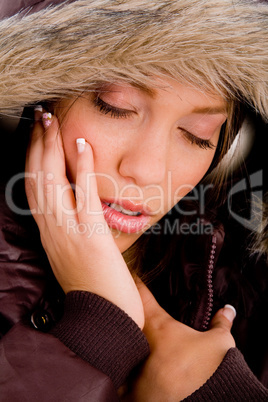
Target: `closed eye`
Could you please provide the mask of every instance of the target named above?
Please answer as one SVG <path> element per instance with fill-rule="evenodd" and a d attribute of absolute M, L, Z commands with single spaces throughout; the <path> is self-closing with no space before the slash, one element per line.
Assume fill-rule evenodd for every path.
<path fill-rule="evenodd" d="M 137 113 L 134 111 L 125 109 L 116 107 L 116 106 L 111 105 L 104 101 L 98 96 L 100 95 L 96 95 L 93 100 L 94 105 L 101 113 L 105 115 L 109 115 L 113 118 L 125 118 L 130 117 L 133 113 Z M 183 134 L 187 141 L 191 143 L 193 145 L 197 145 L 199 148 L 207 150 L 207 149 L 211 149 L 215 148 L 215 145 L 209 140 L 203 139 L 194 135 L 186 130 L 182 128 L 178 127 Z"/>
<path fill-rule="evenodd" d="M 93 101 L 94 105 L 102 114 L 109 115 L 113 118 L 125 118 L 130 117 L 131 113 L 132 114 L 136 112 L 130 110 L 119 108 L 115 106 L 113 106 L 105 102 L 97 95 L 94 99 Z"/>
<path fill-rule="evenodd" d="M 207 150 L 207 149 L 211 149 L 215 148 L 215 145 L 209 140 L 203 139 L 192 134 L 186 130 L 181 128 L 180 129 L 182 132 L 187 141 L 194 145 L 197 145 L 199 148 Z"/>

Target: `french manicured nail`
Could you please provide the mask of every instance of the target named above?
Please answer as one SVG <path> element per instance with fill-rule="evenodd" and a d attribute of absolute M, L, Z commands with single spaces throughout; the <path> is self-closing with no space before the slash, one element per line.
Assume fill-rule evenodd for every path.
<path fill-rule="evenodd" d="M 77 149 L 78 153 L 82 153 L 84 151 L 85 147 L 85 139 L 83 138 L 78 138 L 76 139 Z"/>
<path fill-rule="evenodd" d="M 50 113 L 43 113 L 42 118 L 43 124 L 46 129 L 48 129 L 50 126 L 52 122 L 52 114 Z"/>
<path fill-rule="evenodd" d="M 35 112 L 39 112 L 43 113 L 43 109 L 42 105 L 35 105 L 34 110 Z"/>
<path fill-rule="evenodd" d="M 233 322 L 233 321 L 236 316 L 236 310 L 232 305 L 228 304 L 227 303 L 224 307 L 222 314 L 231 322 Z"/>

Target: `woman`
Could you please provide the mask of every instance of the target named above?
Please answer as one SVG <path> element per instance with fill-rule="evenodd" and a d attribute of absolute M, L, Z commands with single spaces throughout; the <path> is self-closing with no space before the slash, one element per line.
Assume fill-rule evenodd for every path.
<path fill-rule="evenodd" d="M 219 163 L 237 134 L 246 113 L 253 110 L 267 120 L 267 5 L 255 2 L 166 1 L 149 3 L 141 1 L 116 2 L 75 0 L 67 2 L 47 1 L 1 6 L 1 111 L 5 115 L 18 113 L 26 106 L 16 133 L 6 138 L 5 148 L 12 156 L 12 166 L 3 172 L 2 245 L 2 354 L 1 384 L 3 400 L 117 400 L 117 388 L 120 396 L 130 400 L 219 400 L 244 399 L 267 400 L 267 391 L 252 371 L 265 383 L 263 350 L 259 351 L 256 368 L 250 358 L 255 345 L 247 347 L 243 344 L 245 317 L 239 302 L 246 297 L 250 304 L 256 301 L 249 316 L 260 338 L 260 300 L 265 302 L 265 284 L 258 301 L 248 293 L 248 277 L 237 293 L 231 288 L 244 277 L 239 276 L 232 260 L 226 269 L 226 254 L 220 255 L 224 234 L 214 210 L 210 217 L 201 207 L 206 194 L 210 194 L 211 181 L 201 182 L 198 194 L 195 186 Z M 21 188 L 24 159 L 31 124 L 32 133 L 26 161 L 26 193 L 30 209 L 40 231 L 42 245 Z M 234 307 L 239 308 L 234 332 L 252 365 L 249 369 L 229 332 L 234 318 Z M 140 278 L 148 281 L 149 274 L 154 279 L 149 284 L 159 302 L 171 315 L 162 310 Z M 214 186 L 224 182 L 224 172 L 213 174 Z M 252 325 L 247 325 L 246 341 L 252 341 Z M 198 198 L 198 203 L 187 203 L 187 195 L 192 189 L 191 198 Z M 178 215 L 183 221 L 177 230 Z M 215 210 L 215 192 L 211 196 Z M 164 269 L 156 276 L 160 264 Z M 140 371 L 132 370 L 141 363 Z M 225 288 L 229 279 L 232 286 Z M 201 225 L 195 234 L 197 222 Z"/>

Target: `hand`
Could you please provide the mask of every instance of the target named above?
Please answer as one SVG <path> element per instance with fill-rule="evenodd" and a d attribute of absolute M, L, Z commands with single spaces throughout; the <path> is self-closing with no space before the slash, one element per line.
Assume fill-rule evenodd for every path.
<path fill-rule="evenodd" d="M 150 344 L 151 353 L 131 385 L 130 392 L 120 399 L 124 401 L 155 402 L 177 402 L 190 395 L 207 381 L 221 363 L 228 349 L 236 345 L 230 332 L 232 320 L 227 319 L 223 312 L 224 309 L 219 310 L 212 320 L 211 329 L 205 332 L 199 332 L 175 320 L 161 308 L 149 290 L 142 282 L 138 286 L 142 298 L 145 314 L 145 321 L 144 332 Z M 228 309 L 228 313 L 232 316 L 232 310 Z"/>
<path fill-rule="evenodd" d="M 142 328 L 144 323 L 144 314 L 141 299 L 135 283 L 111 234 L 103 215 L 101 203 L 98 196 L 96 180 L 94 174 L 93 152 L 90 145 L 86 142 L 84 151 L 77 154 L 77 172 L 75 197 L 71 186 L 66 176 L 66 169 L 64 152 L 61 135 L 57 118 L 54 116 L 50 125 L 45 132 L 41 120 L 35 123 L 26 159 L 26 175 L 25 186 L 29 205 L 40 231 L 42 244 L 46 252 L 54 273 L 65 293 L 75 290 L 89 291 L 97 294 L 114 303 L 123 310 Z M 90 189 L 88 189 L 87 177 L 91 172 Z M 103 228 L 101 233 L 93 229 L 97 225 Z M 36 111 L 36 118 L 41 118 L 41 113 Z M 80 230 L 86 227 L 89 230 Z"/>

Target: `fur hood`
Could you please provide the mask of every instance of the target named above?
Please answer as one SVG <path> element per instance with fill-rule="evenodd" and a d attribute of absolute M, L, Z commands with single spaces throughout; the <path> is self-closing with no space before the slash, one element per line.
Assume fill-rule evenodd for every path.
<path fill-rule="evenodd" d="M 155 85 L 153 76 L 170 75 L 176 79 L 183 80 L 192 85 L 226 95 L 230 99 L 238 99 L 249 105 L 268 120 L 268 3 L 253 0 L 80 0 L 63 2 L 59 0 L 49 0 L 37 1 L 31 0 L 17 1 L 15 6 L 10 0 L 1 0 L 0 11 L 0 69 L 1 73 L 0 88 L 0 114 L 18 114 L 24 106 L 45 100 L 68 96 L 91 90 L 104 81 L 125 81 L 142 85 Z"/>

